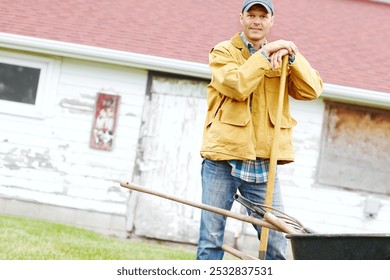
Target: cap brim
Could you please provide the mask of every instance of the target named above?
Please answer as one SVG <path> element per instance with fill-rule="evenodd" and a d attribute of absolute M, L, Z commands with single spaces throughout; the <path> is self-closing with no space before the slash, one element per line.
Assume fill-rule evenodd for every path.
<path fill-rule="evenodd" d="M 268 13 L 272 14 L 272 10 L 265 4 L 260 2 L 256 2 L 248 4 L 244 9 L 243 12 L 247 12 L 252 6 L 257 5 L 261 5 L 266 9 Z"/>

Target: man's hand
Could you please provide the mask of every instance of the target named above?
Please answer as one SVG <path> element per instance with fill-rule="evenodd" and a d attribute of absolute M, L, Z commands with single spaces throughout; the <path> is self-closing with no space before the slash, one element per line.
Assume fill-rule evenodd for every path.
<path fill-rule="evenodd" d="M 271 54 L 270 58 L 272 66 L 272 70 L 274 70 L 278 68 L 282 63 L 282 59 L 284 55 L 289 55 L 289 52 L 285 49 L 281 49 Z"/>
<path fill-rule="evenodd" d="M 282 40 L 278 40 L 278 41 L 271 42 L 262 47 L 262 51 L 263 50 L 267 53 L 271 60 L 272 68 L 274 70 L 280 66 L 282 62 L 282 57 L 285 55 L 295 55 L 298 53 L 298 49 L 296 45 L 293 42 L 289 41 Z"/>

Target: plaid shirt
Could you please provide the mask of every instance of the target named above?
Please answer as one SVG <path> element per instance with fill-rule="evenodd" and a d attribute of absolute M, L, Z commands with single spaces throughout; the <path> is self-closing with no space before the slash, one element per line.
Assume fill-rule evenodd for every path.
<path fill-rule="evenodd" d="M 255 160 L 232 160 L 228 161 L 232 168 L 231 175 L 235 177 L 243 180 L 250 183 L 265 183 L 268 181 L 269 159 L 258 158 Z M 251 54 L 253 54 L 257 51 L 253 48 L 253 45 L 246 40 L 243 33 L 241 33 L 241 37 L 244 43 L 248 48 Z M 265 52 L 261 52 L 267 59 L 269 59 Z"/>
<path fill-rule="evenodd" d="M 245 35 L 244 37 L 244 33 L 243 31 L 240 35 L 244 43 L 248 48 L 251 54 L 253 54 L 257 52 L 254 48 L 253 44 L 252 44 L 246 40 Z M 260 52 L 269 60 L 269 58 L 265 52 L 263 51 Z M 261 46 L 261 48 L 268 43 L 266 42 L 268 41 L 264 41 Z"/>
<path fill-rule="evenodd" d="M 258 158 L 255 160 L 233 160 L 227 161 L 232 167 L 231 176 L 238 178 L 250 183 L 265 183 L 268 181 L 269 159 Z"/>

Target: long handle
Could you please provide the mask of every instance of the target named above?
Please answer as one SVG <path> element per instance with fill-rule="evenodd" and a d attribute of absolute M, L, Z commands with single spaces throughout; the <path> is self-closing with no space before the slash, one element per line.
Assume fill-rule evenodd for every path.
<path fill-rule="evenodd" d="M 126 182 L 121 182 L 120 185 L 125 188 L 145 193 L 163 198 L 177 202 L 211 212 L 229 217 L 263 227 L 280 231 L 282 231 L 281 229 L 266 221 L 249 216 L 237 213 L 220 208 L 212 206 L 205 204 L 198 203 L 186 200 L 155 191 L 132 183 Z"/>
<path fill-rule="evenodd" d="M 265 205 L 272 206 L 275 180 L 276 174 L 277 160 L 279 149 L 279 137 L 282 118 L 283 107 L 283 103 L 285 95 L 285 87 L 286 83 L 287 71 L 288 55 L 285 55 L 282 60 L 281 73 L 279 92 L 276 117 L 274 131 L 273 140 L 271 150 L 268 178 L 267 186 L 266 190 Z M 265 260 L 268 243 L 269 232 L 268 228 L 264 228 L 261 232 L 259 254 L 259 259 Z"/>
<path fill-rule="evenodd" d="M 222 248 L 225 252 L 227 252 L 236 257 L 242 260 L 258 260 L 258 259 L 242 252 L 226 244 L 224 244 L 223 243 Z"/>

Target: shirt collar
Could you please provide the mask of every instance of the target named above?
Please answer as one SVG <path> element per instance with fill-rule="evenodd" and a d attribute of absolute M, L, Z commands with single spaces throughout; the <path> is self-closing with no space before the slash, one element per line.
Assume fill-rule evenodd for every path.
<path fill-rule="evenodd" d="M 240 35 L 243 42 L 245 44 L 249 50 L 251 54 L 253 54 L 257 52 L 258 51 L 254 49 L 253 44 L 247 41 L 244 35 L 244 31 L 243 33 L 242 31 Z M 267 44 L 267 40 L 266 42 L 265 40 L 261 46 L 262 47 Z"/>

